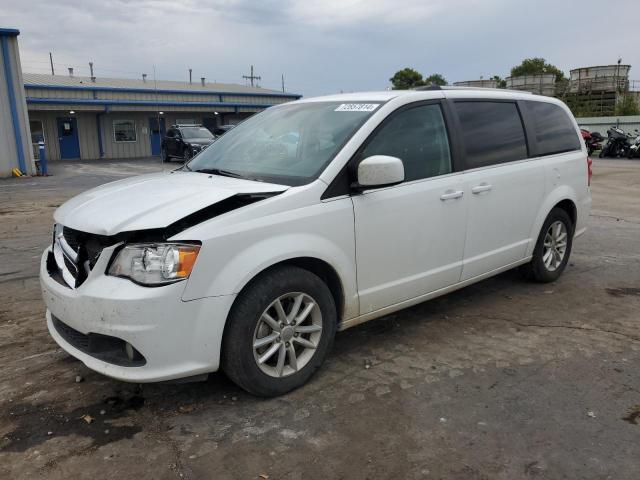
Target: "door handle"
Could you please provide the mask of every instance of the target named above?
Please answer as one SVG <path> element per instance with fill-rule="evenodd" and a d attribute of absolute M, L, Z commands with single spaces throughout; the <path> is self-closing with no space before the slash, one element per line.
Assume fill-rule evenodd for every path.
<path fill-rule="evenodd" d="M 439 197 L 443 201 L 461 198 L 463 195 L 463 191 L 457 191 L 447 190 L 447 191 Z"/>
<path fill-rule="evenodd" d="M 492 189 L 492 185 L 484 183 L 483 183 L 472 188 L 472 193 L 474 194 L 478 194 L 489 191 Z"/>

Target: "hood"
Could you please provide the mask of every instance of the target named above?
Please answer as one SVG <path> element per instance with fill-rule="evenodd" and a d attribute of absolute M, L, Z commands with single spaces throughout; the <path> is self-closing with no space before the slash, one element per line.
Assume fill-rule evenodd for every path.
<path fill-rule="evenodd" d="M 214 142 L 216 138 L 195 138 L 191 139 L 185 139 L 184 142 L 189 144 L 205 146 L 210 144 Z"/>
<path fill-rule="evenodd" d="M 190 172 L 162 172 L 134 177 L 106 184 L 83 193 L 62 204 L 54 213 L 55 222 L 80 231 L 102 235 L 112 235 L 122 232 L 159 228 L 163 228 L 195 212 L 238 194 L 255 194 L 287 191 L 288 186 L 265 183 L 248 180 Z"/>

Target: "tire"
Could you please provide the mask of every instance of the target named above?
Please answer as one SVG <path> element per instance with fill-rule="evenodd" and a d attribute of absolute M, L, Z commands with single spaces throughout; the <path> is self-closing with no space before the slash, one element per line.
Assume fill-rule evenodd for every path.
<path fill-rule="evenodd" d="M 607 148 L 606 146 L 602 148 L 599 154 L 599 158 L 604 158 L 606 156 Z"/>
<path fill-rule="evenodd" d="M 183 158 L 185 162 L 191 159 L 191 151 L 189 147 L 185 147 L 183 150 Z"/>
<path fill-rule="evenodd" d="M 557 280 L 563 272 L 569 259 L 571 252 L 574 230 L 574 226 L 567 212 L 559 208 L 554 208 L 547 217 L 543 225 L 536 243 L 531 261 L 527 264 L 520 268 L 527 279 L 542 283 L 548 283 Z M 552 240 L 548 235 L 555 237 L 555 229 L 552 233 L 552 228 L 557 229 L 559 224 L 561 224 L 560 230 L 564 232 L 564 249 L 561 260 L 558 262 L 558 255 L 554 255 L 553 250 L 560 251 L 562 242 L 556 238 L 562 238 L 561 235 Z M 549 263 L 549 257 L 547 256 L 549 251 L 553 259 Z"/>
<path fill-rule="evenodd" d="M 170 162 L 172 158 L 172 157 L 168 155 L 166 148 L 167 147 L 163 147 L 161 150 L 161 158 L 162 162 Z"/>
<path fill-rule="evenodd" d="M 251 394 L 264 397 L 271 397 L 281 395 L 305 384 L 324 361 L 333 344 L 337 325 L 336 305 L 328 287 L 319 277 L 307 270 L 294 266 L 279 266 L 262 273 L 246 286 L 236 300 L 227 320 L 223 337 L 221 365 L 223 370 L 232 381 Z M 283 314 L 290 320 L 299 319 L 308 308 L 307 316 L 297 325 L 291 326 Z M 302 341 L 310 342 L 316 348 L 311 348 Z M 291 348 L 297 361 L 292 362 Z M 265 345 L 256 346 L 261 339 Z M 282 308 L 278 314 L 278 300 Z M 296 310 L 297 298 L 301 300 Z M 273 319 L 278 327 L 273 329 Z M 290 315 L 297 310 L 297 315 Z"/>

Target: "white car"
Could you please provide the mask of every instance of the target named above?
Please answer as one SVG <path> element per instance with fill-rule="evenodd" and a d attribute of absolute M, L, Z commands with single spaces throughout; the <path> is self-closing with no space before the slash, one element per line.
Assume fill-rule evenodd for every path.
<path fill-rule="evenodd" d="M 553 98 L 503 90 L 442 88 L 419 91 L 395 91 L 339 95 L 301 100 L 267 109 L 240 124 L 179 170 L 135 177 L 103 185 L 69 200 L 55 212 L 54 242 L 43 254 L 40 273 L 49 331 L 58 344 L 93 370 L 124 381 L 145 382 L 204 376 L 221 368 L 234 382 L 255 395 L 278 395 L 304 384 L 325 359 L 337 331 L 394 312 L 519 266 L 535 281 L 548 282 L 559 278 L 567 263 L 574 238 L 584 232 L 590 208 L 591 165 L 574 118 L 563 103 Z"/>

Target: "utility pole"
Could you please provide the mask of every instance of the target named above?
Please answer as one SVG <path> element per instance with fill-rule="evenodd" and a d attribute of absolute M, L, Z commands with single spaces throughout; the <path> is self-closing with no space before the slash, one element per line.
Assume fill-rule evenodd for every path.
<path fill-rule="evenodd" d="M 192 84 L 192 70 L 193 69 L 189 68 L 189 84 Z"/>
<path fill-rule="evenodd" d="M 285 85 L 284 78 L 284 74 L 282 74 L 282 91 L 284 94 L 285 90 Z"/>
<path fill-rule="evenodd" d="M 252 88 L 254 85 L 254 80 L 261 80 L 261 77 L 259 76 L 255 76 L 254 73 L 254 67 L 252 64 L 250 67 L 250 75 L 244 75 L 241 77 L 250 81 Z"/>
<path fill-rule="evenodd" d="M 55 75 L 54 67 L 52 58 L 52 54 L 53 53 L 49 52 L 50 62 L 51 70 L 51 74 L 54 75 Z"/>
<path fill-rule="evenodd" d="M 93 66 L 93 62 L 89 62 L 90 73 L 90 77 L 92 77 L 93 79 L 94 75 Z"/>

